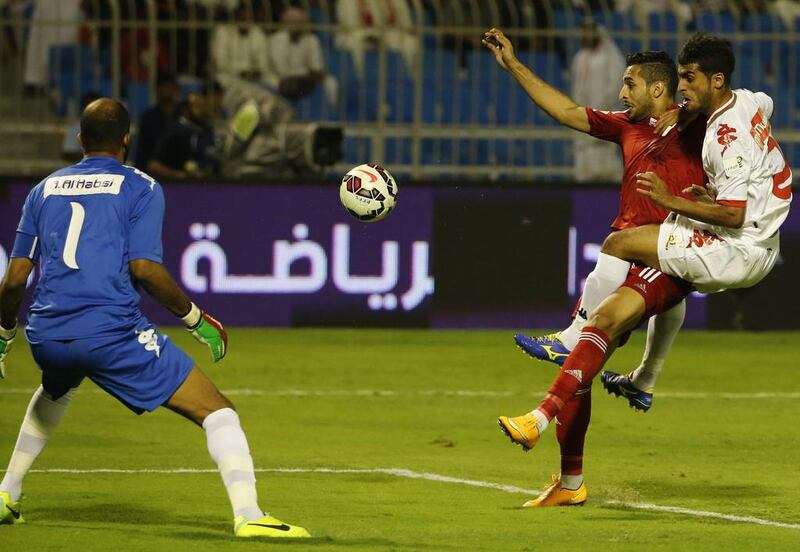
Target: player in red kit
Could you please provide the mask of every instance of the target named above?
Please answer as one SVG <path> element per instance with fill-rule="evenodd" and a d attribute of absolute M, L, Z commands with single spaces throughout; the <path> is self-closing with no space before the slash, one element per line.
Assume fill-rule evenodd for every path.
<path fill-rule="evenodd" d="M 771 272 L 780 254 L 780 230 L 789 213 L 792 196 L 792 171 L 771 131 L 770 119 L 774 108 L 774 101 L 765 93 L 731 88 L 731 76 L 736 65 L 731 42 L 725 38 L 697 33 L 683 47 L 679 55 L 680 90 L 685 101 L 683 110 L 689 115 L 704 114 L 707 118 L 702 157 L 712 194 L 702 193 L 696 189 L 697 201 L 689 201 L 672 193 L 659 175 L 649 171 L 638 175 L 638 193 L 672 212 L 661 224 L 650 224 L 622 230 L 607 237 L 601 251 L 623 262 L 640 263 L 629 271 L 620 271 L 616 289 L 600 303 L 543 400 L 530 413 L 511 418 L 502 415 L 498 421 L 503 431 L 516 443 L 528 450 L 533 447 L 549 424 L 571 400 L 576 392 L 595 377 L 621 337 L 634 328 L 643 317 L 662 312 L 683 299 L 691 289 L 711 293 L 754 286 Z"/>
<path fill-rule="evenodd" d="M 653 131 L 660 116 L 672 107 L 678 80 L 675 64 L 666 52 L 642 52 L 628 56 L 619 97 L 627 110 L 609 113 L 578 105 L 572 99 L 544 82 L 517 59 L 511 43 L 500 30 L 493 29 L 485 34 L 483 42 L 494 54 L 498 63 L 512 75 L 539 107 L 565 126 L 620 145 L 624 163 L 619 212 L 611 227 L 614 231 L 663 222 L 668 212 L 637 192 L 637 174 L 647 172 L 659 173 L 673 194 L 691 198 L 687 182 L 701 185 L 706 181 L 700 157 L 704 132 L 704 120 L 694 120 L 686 127 L 659 134 Z M 557 436 L 561 451 L 561 472 L 541 497 L 524 503 L 526 507 L 573 505 L 585 503 L 587 494 L 583 479 L 583 449 L 591 412 L 591 382 L 587 382 L 558 413 Z M 630 376 L 608 373 L 604 383 L 610 392 L 626 394 L 631 405 L 645 411 L 650 407 L 653 386 L 669 349 L 682 324 L 685 312 L 685 303 L 681 301 L 672 308 L 649 321 L 646 349 L 641 364 Z M 584 324 L 600 303 L 592 298 L 609 294 L 620 285 L 606 275 L 617 271 L 624 262 L 601 253 L 594 271 L 587 277 L 582 299 L 576 309 L 572 325 L 561 332 L 535 338 L 520 334 L 515 336 L 516 343 L 531 356 L 561 365 L 575 346 Z"/>

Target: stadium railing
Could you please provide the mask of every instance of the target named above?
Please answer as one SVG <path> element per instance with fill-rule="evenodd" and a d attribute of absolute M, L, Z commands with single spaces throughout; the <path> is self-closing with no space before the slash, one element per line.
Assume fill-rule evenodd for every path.
<path fill-rule="evenodd" d="M 680 44 L 697 30 L 730 36 L 738 59 L 733 85 L 769 92 L 776 104 L 772 123 L 790 161 L 800 156 L 800 47 L 797 42 L 800 19 L 775 3 L 744 0 L 642 2 L 638 0 L 494 0 L 393 0 L 394 10 L 374 13 L 375 28 L 339 17 L 340 2 L 358 4 L 355 0 L 310 0 L 296 3 L 308 9 L 310 30 L 321 40 L 326 70 L 338 80 L 338 96 L 332 104 L 321 88 L 294 104 L 300 119 L 340 122 L 346 130 L 345 159 L 333 172 L 364 161 L 382 162 L 399 174 L 420 178 L 567 180 L 572 176 L 572 133 L 556 124 L 534 105 L 480 44 L 483 31 L 500 25 L 516 45 L 520 58 L 550 83 L 569 93 L 571 60 L 580 45 L 580 24 L 589 16 L 605 27 L 624 53 L 645 49 L 664 49 L 675 57 Z M 59 138 L 78 115 L 80 96 L 90 90 L 122 99 L 136 119 L 152 102 L 159 71 L 178 75 L 184 92 L 195 90 L 216 77 L 209 46 L 214 28 L 236 20 L 236 0 L 74 0 L 62 3 L 81 12 L 38 13 L 30 9 L 30 0 L 7 0 L 0 8 L 0 173 L 41 174 L 59 165 Z M 244 2 L 243 25 L 256 25 L 269 34 L 281 28 L 280 2 Z M 352 46 L 363 40 L 363 57 L 353 53 Z M 30 65 L 38 64 L 39 80 L 31 79 Z M 74 38 L 64 41 L 58 35 L 73 28 Z M 653 12 L 652 5 L 667 6 Z"/>

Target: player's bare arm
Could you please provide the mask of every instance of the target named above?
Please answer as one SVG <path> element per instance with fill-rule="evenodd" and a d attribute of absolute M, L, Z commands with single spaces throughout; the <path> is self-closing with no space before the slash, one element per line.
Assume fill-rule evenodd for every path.
<path fill-rule="evenodd" d="M 211 353 L 212 361 L 217 362 L 223 358 L 227 351 L 227 334 L 221 323 L 192 303 L 163 266 L 159 263 L 144 259 L 137 259 L 129 263 L 130 271 L 134 279 L 140 283 L 147 293 L 172 313 L 181 318 L 188 330 L 196 340 L 208 346 Z"/>
<path fill-rule="evenodd" d="M 730 228 L 740 228 L 744 222 L 746 208 L 723 205 L 705 200 L 693 201 L 672 194 L 662 179 L 652 172 L 637 174 L 638 192 L 649 197 L 656 204 L 671 211 L 691 218 L 698 221 Z"/>
<path fill-rule="evenodd" d="M 508 38 L 499 29 L 493 28 L 484 34 L 482 41 L 483 45 L 493 52 L 499 65 L 508 71 L 534 102 L 549 115 L 562 124 L 579 131 L 588 133 L 590 129 L 589 122 L 585 107 L 578 105 L 568 96 L 544 81 L 518 60 L 514 52 L 513 46 Z"/>
<path fill-rule="evenodd" d="M 27 280 L 33 268 L 33 263 L 28 258 L 12 258 L 0 286 L 0 327 L 7 329 L 12 329 L 16 326 L 17 316 L 22 301 L 25 293 Z"/>
<path fill-rule="evenodd" d="M 182 317 L 189 313 L 192 303 L 176 283 L 164 266 L 156 262 L 144 259 L 137 259 L 129 263 L 130 271 L 134 279 L 140 283 L 144 290 L 165 308 L 177 316 Z"/>

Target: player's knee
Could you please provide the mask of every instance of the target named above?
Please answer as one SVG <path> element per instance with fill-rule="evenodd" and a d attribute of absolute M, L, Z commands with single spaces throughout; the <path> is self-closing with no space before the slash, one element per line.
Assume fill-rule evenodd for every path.
<path fill-rule="evenodd" d="M 624 253 L 625 239 L 625 231 L 620 231 L 618 232 L 613 232 L 606 237 L 601 248 L 601 252 L 608 255 L 620 257 Z"/>
<path fill-rule="evenodd" d="M 603 308 L 602 305 L 590 316 L 587 325 L 598 329 L 607 335 L 611 339 L 613 339 L 621 333 L 623 323 L 614 313 L 611 309 Z"/>

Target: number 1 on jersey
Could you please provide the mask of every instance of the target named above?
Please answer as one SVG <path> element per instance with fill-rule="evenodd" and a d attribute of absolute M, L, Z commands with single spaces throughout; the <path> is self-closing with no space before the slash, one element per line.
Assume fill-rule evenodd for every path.
<path fill-rule="evenodd" d="M 72 213 L 67 233 L 63 254 L 63 260 L 68 267 L 76 270 L 79 269 L 76 260 L 77 247 L 85 216 L 85 211 L 82 205 L 76 202 L 70 202 Z"/>

